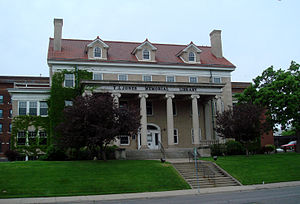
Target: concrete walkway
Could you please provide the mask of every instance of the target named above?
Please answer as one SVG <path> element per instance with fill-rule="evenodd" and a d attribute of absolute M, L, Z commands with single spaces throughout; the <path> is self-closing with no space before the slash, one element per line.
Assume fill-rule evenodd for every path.
<path fill-rule="evenodd" d="M 184 190 L 169 191 L 159 192 L 132 193 L 128 194 L 117 194 L 103 195 L 81 196 L 59 197 L 35 198 L 28 198 L 6 199 L 0 199 L 0 204 L 13 204 L 46 203 L 55 203 L 60 202 L 58 203 L 69 202 L 80 202 L 89 201 L 87 202 L 110 200 L 138 199 L 145 198 L 170 197 L 170 196 L 191 195 L 203 194 L 212 193 L 226 192 L 239 191 L 245 191 L 265 189 L 278 188 L 296 186 L 300 186 L 300 181 L 293 182 L 285 182 L 279 183 L 265 184 L 242 186 L 219 187 L 217 188 L 206 188 L 200 189 Z"/>

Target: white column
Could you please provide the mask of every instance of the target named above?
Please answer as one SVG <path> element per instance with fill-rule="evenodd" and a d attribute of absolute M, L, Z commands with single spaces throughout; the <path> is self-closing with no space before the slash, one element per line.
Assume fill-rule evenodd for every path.
<path fill-rule="evenodd" d="M 140 105 L 141 123 L 141 133 L 140 131 L 141 137 L 141 149 L 146 149 L 148 148 L 147 143 L 147 119 L 146 102 L 146 98 L 148 98 L 148 94 L 139 94 L 140 101 Z"/>
<path fill-rule="evenodd" d="M 198 95 L 191 95 L 192 101 L 192 119 L 193 123 L 194 137 L 194 144 L 200 144 L 199 131 L 199 120 L 198 109 L 198 105 L 197 100 L 201 97 Z"/>
<path fill-rule="evenodd" d="M 113 98 L 114 104 L 117 106 L 115 107 L 119 107 L 119 99 L 121 96 L 121 94 L 119 93 L 112 93 L 111 95 Z"/>
<path fill-rule="evenodd" d="M 212 121 L 210 109 L 210 101 L 208 101 L 205 105 L 204 107 L 205 111 L 204 109 L 205 115 L 205 128 L 206 136 L 206 140 L 212 140 L 211 127 Z"/>
<path fill-rule="evenodd" d="M 119 107 L 119 99 L 121 96 L 121 94 L 119 93 L 113 93 L 112 92 L 111 97 L 113 97 L 114 106 L 117 108 Z M 120 146 L 120 139 L 116 138 L 113 143 L 115 145 Z"/>
<path fill-rule="evenodd" d="M 174 98 L 174 94 L 166 94 L 165 96 L 167 99 L 167 117 L 167 125 L 168 141 L 168 145 L 169 147 L 173 145 L 174 145 L 174 127 L 173 112 L 173 108 L 172 99 Z"/>

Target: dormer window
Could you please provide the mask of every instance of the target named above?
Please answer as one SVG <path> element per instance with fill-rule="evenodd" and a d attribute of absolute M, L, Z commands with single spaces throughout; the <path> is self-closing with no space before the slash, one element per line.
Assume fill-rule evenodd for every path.
<path fill-rule="evenodd" d="M 144 49 L 143 52 L 143 60 L 150 60 L 150 51 L 148 49 Z"/>
<path fill-rule="evenodd" d="M 94 57 L 97 58 L 101 58 L 102 52 L 101 53 L 101 48 L 97 47 L 95 47 L 94 50 Z"/>
<path fill-rule="evenodd" d="M 189 62 L 195 62 L 195 53 L 193 52 L 189 52 Z"/>

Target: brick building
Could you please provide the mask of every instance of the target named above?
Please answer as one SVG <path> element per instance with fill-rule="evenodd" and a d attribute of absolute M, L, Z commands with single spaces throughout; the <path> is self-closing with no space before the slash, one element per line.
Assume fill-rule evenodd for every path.
<path fill-rule="evenodd" d="M 18 87 L 22 89 L 30 90 L 30 87 L 43 86 L 48 86 L 49 88 L 49 77 L 41 77 L 21 76 L 0 76 L 0 157 L 4 157 L 4 152 L 10 148 L 10 142 L 12 126 L 12 118 L 13 114 L 12 110 L 13 110 L 12 106 L 11 97 L 8 91 L 8 89 Z"/>

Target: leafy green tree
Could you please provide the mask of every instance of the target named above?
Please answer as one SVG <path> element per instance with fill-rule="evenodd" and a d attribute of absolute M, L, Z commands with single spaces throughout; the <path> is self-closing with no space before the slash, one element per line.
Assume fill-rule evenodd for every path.
<path fill-rule="evenodd" d="M 254 84 L 246 89 L 243 93 L 237 95 L 238 101 L 241 103 L 247 102 L 251 102 L 262 107 L 266 108 L 267 121 L 271 123 L 274 129 L 276 129 L 276 125 L 280 125 L 283 130 L 287 130 L 288 128 L 292 127 L 296 130 L 297 140 L 297 147 L 298 153 L 300 150 L 300 92 L 300 80 L 299 69 L 300 65 L 293 61 L 292 60 L 290 67 L 286 71 L 281 69 L 276 71 L 272 66 L 263 71 L 262 75 L 258 76 L 253 80 Z"/>

